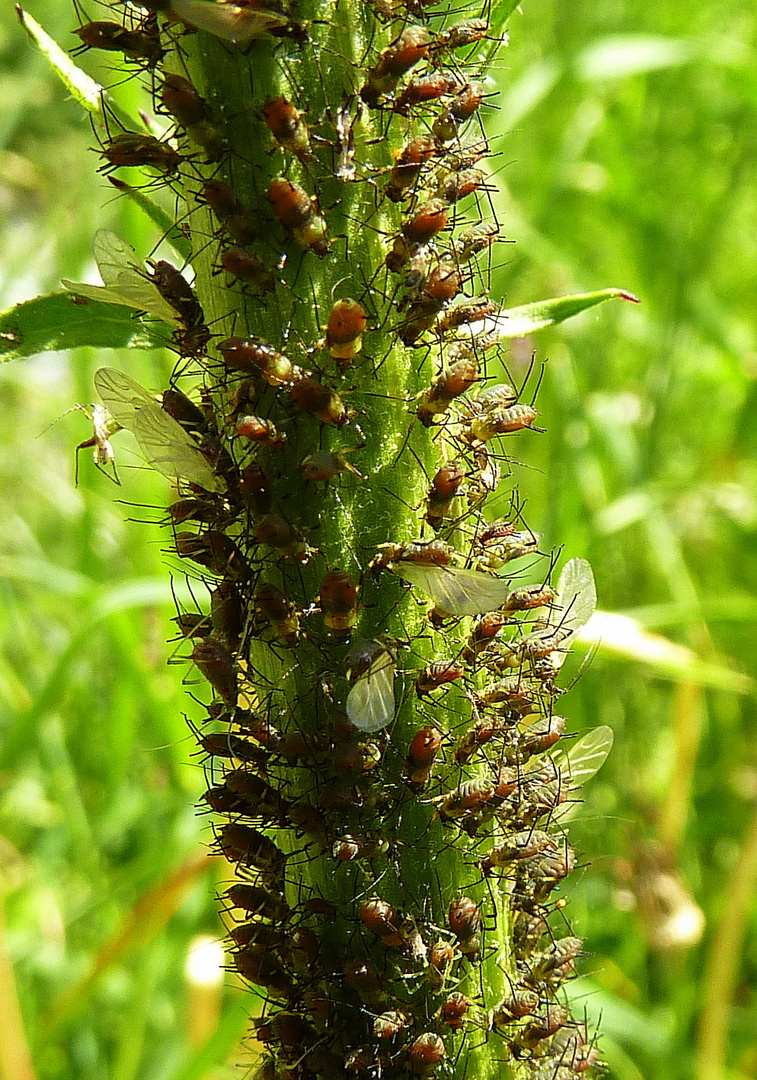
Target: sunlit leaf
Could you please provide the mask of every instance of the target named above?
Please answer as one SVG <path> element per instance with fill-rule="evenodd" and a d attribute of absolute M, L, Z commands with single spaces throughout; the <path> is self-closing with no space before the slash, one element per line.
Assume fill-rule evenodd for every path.
<path fill-rule="evenodd" d="M 504 339 L 524 336 L 561 322 L 609 299 L 620 299 L 636 303 L 641 302 L 633 294 L 625 290 L 614 288 L 610 288 L 589 293 L 579 294 L 540 301 L 501 311 L 497 315 L 482 321 L 486 331 L 494 333 Z"/>

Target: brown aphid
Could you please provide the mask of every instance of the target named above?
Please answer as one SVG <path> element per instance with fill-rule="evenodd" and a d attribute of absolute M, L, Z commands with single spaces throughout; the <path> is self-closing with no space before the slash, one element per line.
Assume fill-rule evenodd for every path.
<path fill-rule="evenodd" d="M 262 1020 L 253 1021 L 256 1029 L 255 1036 L 258 1041 L 265 1043 L 275 1042 L 288 1049 L 299 1048 L 316 1040 L 318 1036 L 317 1031 L 301 1016 L 295 1013 L 287 1012 L 279 1012 Z"/>
<path fill-rule="evenodd" d="M 228 705 L 235 705 L 237 696 L 237 672 L 234 658 L 227 648 L 219 641 L 211 636 L 195 644 L 190 658 L 203 676 L 211 686 Z"/>
<path fill-rule="evenodd" d="M 161 102 L 164 108 L 187 132 L 190 138 L 204 150 L 208 162 L 219 161 L 223 155 L 225 148 L 223 136 L 215 121 L 209 104 L 198 92 L 189 80 L 174 73 L 165 73 L 161 95 Z"/>
<path fill-rule="evenodd" d="M 272 293 L 275 289 L 276 279 L 270 268 L 256 255 L 248 252 L 243 248 L 234 246 L 225 249 L 221 252 L 220 261 L 221 268 L 245 284 L 263 294 Z"/>
<path fill-rule="evenodd" d="M 269 185 L 268 198 L 275 215 L 284 228 L 291 232 L 296 242 L 312 251 L 321 258 L 330 251 L 331 247 L 326 237 L 326 222 L 318 210 L 316 199 L 308 194 L 303 187 L 282 176 L 272 178 Z"/>
<path fill-rule="evenodd" d="M 259 746 L 252 745 L 248 740 L 227 732 L 213 732 L 198 736 L 197 741 L 202 751 L 212 757 L 217 757 L 227 759 L 235 758 L 258 769 L 265 769 L 268 761 L 266 752 Z"/>
<path fill-rule="evenodd" d="M 288 440 L 286 434 L 280 431 L 273 422 L 251 414 L 247 414 L 238 418 L 236 432 L 238 436 L 245 438 L 263 447 L 276 451 L 281 450 Z"/>
<path fill-rule="evenodd" d="M 359 610 L 358 587 L 348 573 L 338 569 L 328 570 L 321 581 L 319 602 L 325 626 L 330 633 L 344 640 L 350 633 L 357 621 Z"/>
<path fill-rule="evenodd" d="M 392 106 L 392 110 L 400 115 L 407 116 L 412 108 L 438 100 L 457 84 L 448 75 L 442 72 L 435 72 L 429 75 L 412 79 L 395 99 Z"/>
<path fill-rule="evenodd" d="M 465 1017 L 471 1006 L 470 1000 L 463 994 L 459 992 L 452 992 L 444 1001 L 438 1011 L 439 1022 L 445 1023 L 454 1031 L 462 1030 Z"/>
<path fill-rule="evenodd" d="M 266 101 L 262 107 L 263 118 L 267 126 L 280 146 L 295 155 L 301 162 L 306 163 L 315 160 L 311 147 L 308 128 L 303 116 L 285 96 L 277 96 Z"/>
<path fill-rule="evenodd" d="M 484 89 L 482 84 L 467 82 L 461 87 L 435 120 L 432 126 L 432 131 L 435 137 L 441 142 L 450 142 L 457 138 L 462 125 L 473 116 L 480 106 L 484 98 Z"/>
<path fill-rule="evenodd" d="M 439 469 L 435 475 L 428 493 L 425 519 L 432 528 L 437 531 L 443 526 L 445 518 L 450 517 L 453 502 L 465 477 L 465 470 L 462 464 L 458 462 L 448 462 Z"/>
<path fill-rule="evenodd" d="M 505 868 L 512 862 L 530 858 L 547 852 L 553 853 L 558 849 L 558 844 L 554 837 L 542 831 L 536 830 L 525 830 L 511 836 L 506 840 L 494 846 L 480 861 L 482 871 L 486 876 L 494 867 Z"/>
<path fill-rule="evenodd" d="M 165 51 L 161 46 L 157 23 L 149 18 L 139 27 L 129 30 L 119 23 L 108 21 L 91 21 L 73 31 L 80 39 L 83 44 L 72 51 L 72 55 L 77 55 L 81 52 L 91 48 L 109 51 L 121 52 L 127 60 L 132 60 L 150 67 L 157 65 L 165 55 Z"/>
<path fill-rule="evenodd" d="M 368 72 L 367 80 L 360 93 L 361 99 L 371 108 L 378 107 L 381 97 L 393 91 L 402 76 L 408 72 L 419 61 L 428 57 L 432 39 L 430 33 L 425 27 L 410 25 L 405 28 L 396 40 L 383 51 L 374 67 Z"/>
<path fill-rule="evenodd" d="M 395 948 L 404 948 L 405 942 L 399 931 L 401 919 L 389 903 L 378 899 L 373 899 L 361 903 L 359 914 L 361 921 L 367 930 L 379 937 L 384 945 Z"/>
<path fill-rule="evenodd" d="M 337 362 L 339 367 L 343 369 L 349 366 L 351 362 L 361 352 L 363 337 L 367 324 L 367 316 L 361 304 L 353 299 L 345 298 L 335 302 L 329 317 L 326 333 L 326 345 L 330 354 Z"/>
<path fill-rule="evenodd" d="M 453 255 L 458 263 L 465 263 L 482 253 L 489 250 L 499 237 L 499 225 L 495 222 L 484 222 L 462 231 L 454 241 L 452 247 Z"/>
<path fill-rule="evenodd" d="M 395 155 L 395 162 L 390 172 L 389 179 L 385 189 L 388 198 L 395 202 L 400 201 L 404 195 L 419 179 L 423 165 L 439 152 L 437 143 L 433 139 L 426 137 L 417 137 L 407 142 Z"/>
<path fill-rule="evenodd" d="M 417 209 L 408 220 L 404 222 L 401 231 L 403 239 L 411 244 L 426 244 L 440 234 L 448 224 L 449 207 L 445 200 L 439 199 L 431 199 Z"/>
<path fill-rule="evenodd" d="M 243 468 L 239 485 L 240 494 L 247 500 L 251 511 L 254 515 L 262 517 L 268 514 L 271 509 L 273 500 L 272 483 L 269 474 L 256 462 L 252 462 Z"/>
<path fill-rule="evenodd" d="M 442 988 L 449 973 L 456 954 L 456 948 L 450 941 L 440 940 L 433 944 L 429 954 L 429 981 L 433 989 L 437 991 Z"/>
<path fill-rule="evenodd" d="M 485 297 L 475 297 L 457 304 L 446 310 L 437 322 L 437 332 L 442 336 L 452 330 L 457 329 L 462 326 L 481 321 L 496 313 L 499 309 L 497 304 Z"/>
<path fill-rule="evenodd" d="M 325 424 L 342 427 L 349 419 L 346 407 L 339 396 L 332 388 L 312 377 L 303 375 L 290 386 L 289 395 L 292 402 L 301 410 L 314 416 Z"/>
<path fill-rule="evenodd" d="M 364 479 L 363 475 L 348 462 L 344 452 L 320 450 L 309 455 L 300 463 L 299 467 L 306 481 L 326 483 L 345 471 L 349 471 L 360 480 Z"/>
<path fill-rule="evenodd" d="M 370 562 L 370 568 L 373 574 L 388 567 L 393 563 L 406 562 L 442 567 L 450 565 L 455 555 L 454 549 L 442 541 L 435 540 L 426 542 L 409 542 L 401 544 L 394 544 L 390 543 L 379 545 L 377 556 Z"/>
<path fill-rule="evenodd" d="M 113 168 L 130 167 L 150 167 L 165 176 L 176 176 L 183 156 L 168 144 L 147 133 L 123 132 L 110 139 L 101 151 L 101 156 L 106 159 L 106 164 L 101 171 Z"/>
<path fill-rule="evenodd" d="M 239 586 L 232 580 L 225 578 L 218 582 L 217 587 L 210 593 L 211 609 L 211 621 L 214 635 L 223 640 L 233 648 L 237 645 L 243 626 L 242 604 Z"/>
<path fill-rule="evenodd" d="M 443 1039 L 435 1033 L 428 1032 L 421 1035 L 412 1042 L 407 1052 L 407 1056 L 412 1072 L 422 1074 L 429 1072 L 443 1061 L 447 1055 Z"/>
<path fill-rule="evenodd" d="M 186 430 L 193 434 L 206 434 L 209 429 L 209 420 L 201 408 L 181 391 L 173 386 L 163 391 L 162 400 L 162 408 Z"/>
<path fill-rule="evenodd" d="M 266 583 L 259 586 L 255 594 L 254 602 L 256 612 L 262 615 L 267 619 L 276 635 L 289 647 L 294 647 L 300 640 L 300 614 L 296 605 L 291 601 L 272 583 Z"/>
<path fill-rule="evenodd" d="M 509 625 L 511 621 L 506 613 L 501 611 L 487 613 L 478 617 L 472 628 L 471 633 L 466 644 L 464 656 L 468 662 L 472 662 L 479 653 L 490 647 L 497 636 L 505 626 Z"/>
<path fill-rule="evenodd" d="M 480 18 L 470 18 L 437 33 L 433 48 L 437 50 L 453 50 L 469 46 L 482 40 L 486 37 L 489 28 L 487 20 Z"/>
<path fill-rule="evenodd" d="M 218 846 L 229 861 L 242 863 L 247 866 L 252 866 L 262 871 L 271 871 L 278 872 L 283 866 L 286 856 L 276 844 L 263 834 L 251 827 L 234 822 L 223 826 L 218 830 L 217 839 Z"/>
<path fill-rule="evenodd" d="M 218 179 L 206 181 L 202 189 L 203 197 L 228 234 L 235 243 L 243 247 L 253 242 L 258 237 L 258 231 L 253 225 L 251 216 L 247 208 L 236 196 L 228 183 Z"/>
<path fill-rule="evenodd" d="M 337 840 L 332 844 L 331 853 L 334 860 L 346 862 L 364 858 L 370 859 L 386 853 L 389 847 L 389 842 L 378 834 L 372 834 L 368 836 L 358 836 L 348 835 Z"/>
<path fill-rule="evenodd" d="M 346 963 L 344 969 L 345 981 L 358 995 L 362 1001 L 369 1004 L 377 1001 L 383 996 L 383 984 L 374 966 L 366 960 L 353 960 Z"/>
<path fill-rule="evenodd" d="M 489 1024 L 490 1028 L 506 1027 L 515 1021 L 535 1012 L 540 1003 L 540 997 L 535 991 L 527 989 L 516 989 L 489 1013 Z"/>
<path fill-rule="evenodd" d="M 210 529 L 200 533 L 179 532 L 174 535 L 176 550 L 180 557 L 190 559 L 211 572 L 222 576 L 227 575 L 237 580 L 249 578 L 251 569 L 244 556 L 234 541 L 224 533 L 217 530 Z"/>
<path fill-rule="evenodd" d="M 570 1022 L 571 1017 L 567 1009 L 560 1005 L 550 1004 L 544 1013 L 534 1015 L 533 1019 L 516 1029 L 510 1037 L 510 1046 L 513 1053 L 516 1058 L 520 1056 L 522 1051 L 531 1051 L 542 1041 L 553 1036 L 563 1027 Z"/>
<path fill-rule="evenodd" d="M 267 923 L 255 921 L 232 927 L 228 934 L 231 939 L 239 948 L 264 949 L 279 952 L 285 948 L 288 938 L 286 932 Z"/>
<path fill-rule="evenodd" d="M 454 758 L 459 765 L 463 765 L 478 751 L 494 739 L 504 734 L 506 726 L 502 718 L 494 714 L 490 714 L 480 718 L 465 734 L 460 741 L 454 752 Z"/>
<path fill-rule="evenodd" d="M 511 523 L 503 522 L 498 530 L 490 529 L 484 530 L 485 540 L 478 539 L 474 545 L 481 564 L 491 569 L 497 569 L 518 558 L 538 553 L 538 547 L 541 537 L 529 530 L 515 530 Z"/>
<path fill-rule="evenodd" d="M 583 940 L 577 937 L 569 936 L 554 942 L 551 948 L 535 954 L 530 958 L 528 965 L 528 973 L 525 981 L 536 988 L 545 982 L 549 983 L 554 973 L 558 971 L 562 972 L 566 970 L 571 974 L 575 969 L 575 961 L 583 952 Z"/>
<path fill-rule="evenodd" d="M 421 697 L 443 687 L 447 684 L 463 677 L 465 670 L 463 664 L 455 660 L 444 660 L 433 662 L 425 667 L 416 680 L 415 686 L 417 695 Z"/>
<path fill-rule="evenodd" d="M 421 402 L 416 411 L 419 419 L 424 426 L 431 426 L 434 417 L 447 411 L 453 400 L 469 390 L 478 379 L 478 365 L 473 358 L 459 360 L 442 373 L 421 396 Z"/>
<path fill-rule="evenodd" d="M 259 885 L 237 883 L 229 888 L 223 896 L 232 906 L 240 908 L 249 914 L 258 916 L 276 922 L 286 921 L 290 914 L 290 910 L 283 896 Z"/>
<path fill-rule="evenodd" d="M 417 730 L 410 744 L 405 764 L 404 772 L 411 784 L 419 788 L 423 786 L 428 780 L 435 760 L 441 750 L 443 742 L 441 734 L 436 728 L 425 726 Z"/>
<path fill-rule="evenodd" d="M 294 990 L 294 981 L 274 954 L 261 950 L 249 950 L 245 949 L 231 954 L 234 963 L 238 971 L 244 978 L 253 983 L 264 987 L 272 995 L 290 998 Z"/>
<path fill-rule="evenodd" d="M 451 902 L 449 909 L 449 927 L 456 937 L 459 950 L 473 962 L 480 960 L 482 918 L 480 907 L 469 897 L 461 896 Z"/>
<path fill-rule="evenodd" d="M 286 556 L 292 557 L 302 562 L 306 562 L 309 557 L 308 549 L 299 530 L 282 516 L 277 514 L 268 514 L 256 525 L 253 534 L 256 541 L 279 550 Z"/>
<path fill-rule="evenodd" d="M 441 182 L 438 192 L 439 196 L 450 204 L 454 204 L 461 199 L 481 189 L 486 182 L 486 174 L 480 170 L 470 169 L 448 174 Z"/>
<path fill-rule="evenodd" d="M 247 374 L 257 375 L 274 387 L 290 385 L 296 373 L 295 365 L 282 353 L 269 344 L 256 337 L 231 337 L 219 343 L 216 347 L 222 356 L 224 363 L 229 369 Z"/>

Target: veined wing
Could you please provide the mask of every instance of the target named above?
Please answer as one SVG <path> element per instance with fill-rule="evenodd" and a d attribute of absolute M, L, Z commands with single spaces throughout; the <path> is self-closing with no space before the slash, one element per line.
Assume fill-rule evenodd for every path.
<path fill-rule="evenodd" d="M 398 561 L 389 566 L 393 573 L 419 588 L 429 596 L 439 608 L 453 616 L 476 615 L 494 611 L 506 603 L 511 591 L 509 583 L 502 579 L 479 571 L 452 567 L 446 567 L 402 561 Z"/>
<path fill-rule="evenodd" d="M 614 740 L 614 732 L 609 726 L 601 725 L 577 740 L 566 753 L 555 754 L 553 761 L 560 774 L 562 782 L 572 791 L 580 787 L 595 776 L 606 760 L 612 748 Z M 581 803 L 574 800 L 567 803 L 555 811 L 554 818 L 562 823 L 573 817 L 579 811 Z"/>
<path fill-rule="evenodd" d="M 164 411 L 156 399 L 141 385 L 118 370 L 111 368 L 101 368 L 95 373 L 94 382 L 104 404 L 119 425 L 132 431 L 149 464 L 163 475 L 172 480 L 182 479 L 196 484 L 208 491 L 220 491 L 220 485 L 209 465 L 183 427 Z"/>
<path fill-rule="evenodd" d="M 561 573 L 557 588 L 557 600 L 554 610 L 554 619 L 560 626 L 569 630 L 574 634 L 588 622 L 596 609 L 597 601 L 596 587 L 591 566 L 585 559 L 576 558 L 568 561 Z"/>
<path fill-rule="evenodd" d="M 97 286 L 65 280 L 61 283 L 71 291 L 97 301 L 127 306 L 139 311 L 144 311 L 169 324 L 180 325 L 178 314 L 165 300 L 142 266 L 134 249 L 114 233 L 101 228 L 95 235 L 93 243 L 93 252 L 104 286 Z"/>
<path fill-rule="evenodd" d="M 360 730 L 369 733 L 375 732 L 386 726 L 394 718 L 395 708 L 394 689 L 395 659 L 388 649 L 382 649 L 376 653 L 366 672 L 358 676 L 346 699 L 346 712 L 352 724 Z"/>

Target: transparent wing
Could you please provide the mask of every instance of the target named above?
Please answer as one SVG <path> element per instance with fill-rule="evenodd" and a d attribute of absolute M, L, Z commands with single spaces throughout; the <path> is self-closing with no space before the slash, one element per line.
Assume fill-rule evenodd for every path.
<path fill-rule="evenodd" d="M 376 658 L 367 672 L 358 678 L 347 696 L 346 705 L 346 712 L 353 725 L 363 732 L 375 732 L 386 726 L 392 719 L 395 711 L 394 688 L 395 662 L 389 651 L 382 651 Z"/>
<path fill-rule="evenodd" d="M 555 613 L 561 627 L 568 629 L 574 634 L 588 622 L 596 609 L 597 601 L 596 588 L 593 574 L 590 564 L 584 559 L 576 558 L 569 561 L 562 570 L 557 587 L 558 598 Z"/>
<path fill-rule="evenodd" d="M 114 233 L 102 228 L 94 235 L 93 252 L 104 286 L 95 286 L 63 279 L 62 283 L 67 289 L 94 300 L 121 305 L 144 311 L 168 323 L 178 325 L 180 321 L 177 313 L 164 299 L 143 268 L 134 249 Z"/>
<path fill-rule="evenodd" d="M 614 732 L 610 727 L 603 725 L 590 731 L 575 743 L 567 753 L 555 755 L 553 759 L 555 766 L 559 769 L 562 780 L 572 791 L 582 786 L 596 774 L 607 759 L 614 741 Z M 576 816 L 582 804 L 579 800 L 573 799 L 557 809 L 553 816 L 553 820 L 562 824 Z"/>
<path fill-rule="evenodd" d="M 438 607 L 453 616 L 476 615 L 494 611 L 506 603 L 511 591 L 507 581 L 479 571 L 419 564 L 408 562 L 396 562 L 389 568 L 398 576 L 419 588 L 429 596 Z"/>
<path fill-rule="evenodd" d="M 118 370 L 110 368 L 101 368 L 94 374 L 94 382 L 104 404 L 117 423 L 133 432 L 142 451 L 149 464 L 163 475 L 172 480 L 181 479 L 194 483 L 208 491 L 219 491 L 220 486 L 209 465 L 188 434 L 160 405 L 144 387 Z"/>

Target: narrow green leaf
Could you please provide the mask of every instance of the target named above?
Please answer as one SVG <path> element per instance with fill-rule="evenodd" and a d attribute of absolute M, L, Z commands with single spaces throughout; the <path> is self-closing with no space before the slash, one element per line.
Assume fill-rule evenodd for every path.
<path fill-rule="evenodd" d="M 149 349 L 167 346 L 171 337 L 171 329 L 164 323 L 155 321 L 147 322 L 137 317 L 132 309 L 75 296 L 70 293 L 54 293 L 20 304 L 0 314 L 0 362 L 35 355 L 40 353 L 84 346 L 102 348 L 134 348 Z"/>
<path fill-rule="evenodd" d="M 64 84 L 74 99 L 88 112 L 93 116 L 99 128 L 105 131 L 105 122 L 103 116 L 103 103 L 107 102 L 108 109 L 127 130 L 139 130 L 141 126 L 107 94 L 103 87 L 78 67 L 32 16 L 17 4 L 16 11 L 22 26 L 46 58 L 53 70 Z"/>
<path fill-rule="evenodd" d="M 486 320 L 486 329 L 494 331 L 500 338 L 511 338 L 520 337 L 559 323 L 583 311 L 607 300 L 616 298 L 636 303 L 640 302 L 636 296 L 625 290 L 614 288 L 609 288 L 593 292 L 549 299 L 504 310 L 494 317 Z"/>

